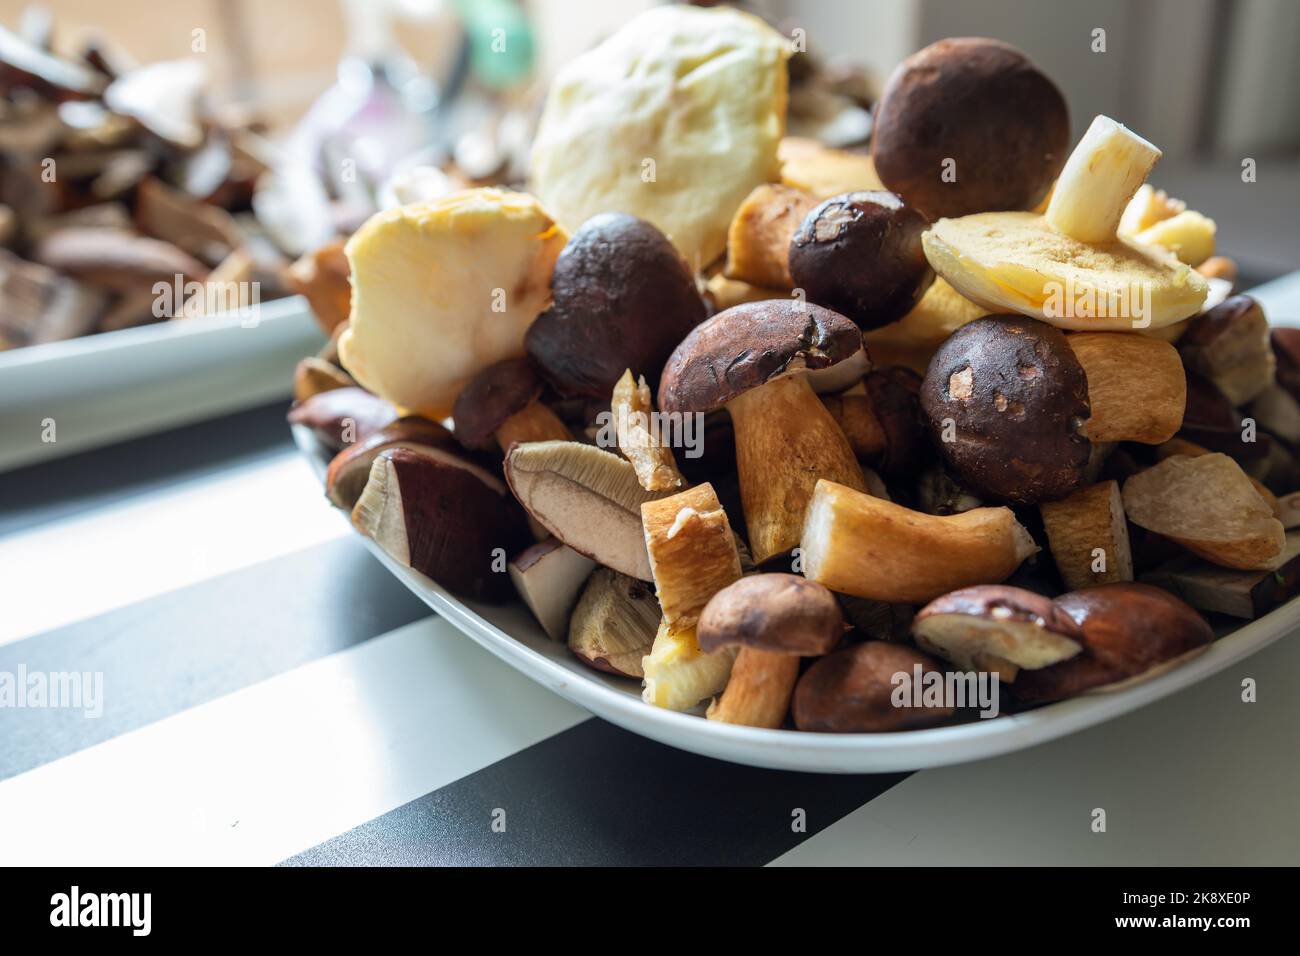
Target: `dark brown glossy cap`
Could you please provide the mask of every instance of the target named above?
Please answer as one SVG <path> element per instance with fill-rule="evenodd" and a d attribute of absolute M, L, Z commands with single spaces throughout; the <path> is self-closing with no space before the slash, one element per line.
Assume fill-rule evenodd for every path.
<path fill-rule="evenodd" d="M 1249 318 L 1262 318 L 1260 304 L 1250 295 L 1235 295 L 1226 299 L 1218 305 L 1191 320 L 1177 344 L 1180 351 L 1186 348 L 1212 348 L 1215 342 L 1233 326 Z"/>
<path fill-rule="evenodd" d="M 737 396 L 793 370 L 826 368 L 855 355 L 862 346 L 861 332 L 852 321 L 826 308 L 794 300 L 775 299 L 741 304 L 725 310 L 694 329 L 674 351 L 665 366 L 658 393 L 658 407 L 665 412 L 707 412 L 719 408 Z"/>
<path fill-rule="evenodd" d="M 881 641 L 868 641 L 845 648 L 815 662 L 800 678 L 793 697 L 792 714 L 797 728 L 804 731 L 839 733 L 900 731 L 936 725 L 952 717 L 956 709 L 949 707 L 894 706 L 895 675 L 914 676 L 914 668 L 919 665 L 923 674 L 942 672 L 933 659 L 906 645 Z"/>
<path fill-rule="evenodd" d="M 504 421 L 526 407 L 540 396 L 544 384 L 527 358 L 505 359 L 487 367 L 467 383 L 456 399 L 452 412 L 456 439 L 468 448 L 481 449 L 490 447 L 494 440 L 494 434 Z"/>
<path fill-rule="evenodd" d="M 444 451 L 459 451 L 450 432 L 438 423 L 416 416 L 409 416 L 397 420 L 340 451 L 331 461 L 326 471 L 326 494 L 337 507 L 352 508 L 366 483 L 374 459 L 382 452 L 390 448 L 415 446 L 435 448 Z"/>
<path fill-rule="evenodd" d="M 958 329 L 940 346 L 931 361 L 920 392 L 921 407 L 934 441 L 949 466 L 977 495 L 999 501 L 1027 504 L 1064 497 L 1082 485 L 1092 448 L 1082 429 L 1090 413 L 1086 374 L 1062 332 L 1046 323 L 1013 314 L 980 318 Z"/>
<path fill-rule="evenodd" d="M 1020 51 L 1008 43 L 984 38 L 950 38 L 933 43 L 903 61 L 891 76 L 875 111 L 872 154 L 881 181 L 933 219 L 960 216 L 983 211 L 1031 209 L 1042 200 L 1066 161 L 1070 138 L 1068 110 L 1060 90 Z M 956 163 L 948 182 L 944 176 L 947 159 Z"/>
<path fill-rule="evenodd" d="M 843 615 L 833 594 L 822 585 L 794 574 L 770 573 L 744 577 L 717 592 L 705 606 L 695 634 L 701 648 L 710 653 L 725 647 L 742 646 L 770 652 L 801 656 L 818 656 L 828 653 L 838 644 L 845 631 Z"/>

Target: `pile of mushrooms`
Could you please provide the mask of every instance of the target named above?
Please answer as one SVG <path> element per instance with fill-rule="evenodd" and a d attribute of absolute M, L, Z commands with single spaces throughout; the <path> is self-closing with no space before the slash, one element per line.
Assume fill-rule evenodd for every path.
<path fill-rule="evenodd" d="M 1213 254 L 1213 223 L 1142 184 L 1159 152 L 1104 116 L 1067 155 L 1068 114 L 1057 87 L 1019 51 L 991 40 L 937 42 L 900 65 L 879 102 L 871 157 L 803 143 L 720 222 L 690 209 L 691 251 L 702 234 L 728 237 L 717 263 L 694 263 L 666 229 L 686 215 L 671 184 L 641 194 L 636 216 L 611 208 L 575 224 L 549 220 L 543 198 L 486 189 L 404 208 L 371 220 L 346 247 L 354 286 L 351 323 L 338 354 L 319 360 L 357 382 L 309 395 L 290 414 L 337 453 L 327 476 L 329 498 L 390 555 L 469 600 L 522 599 L 547 634 L 595 669 L 641 682 L 647 704 L 748 726 L 834 733 L 901 731 L 974 718 L 970 707 L 897 698 L 900 685 L 978 672 L 999 682 L 1012 711 L 1149 680 L 1208 646 L 1224 617 L 1253 618 L 1289 598 L 1300 570 L 1300 512 L 1286 493 L 1300 486 L 1300 333 L 1270 329 L 1256 301 L 1230 292 L 1232 264 Z M 662 8 L 594 55 L 607 82 L 619 82 L 609 58 L 667 37 L 710 55 L 705 29 L 719 12 Z M 702 90 L 646 67 L 682 123 L 706 111 Z M 1133 314 L 1056 310 L 1047 301 L 1057 282 L 1096 306 L 1146 294 Z M 648 151 L 671 150 L 681 125 L 664 121 Z M 570 120 L 587 94 L 573 81 L 560 108 Z M 736 54 L 735 62 L 759 72 L 785 65 Z"/>

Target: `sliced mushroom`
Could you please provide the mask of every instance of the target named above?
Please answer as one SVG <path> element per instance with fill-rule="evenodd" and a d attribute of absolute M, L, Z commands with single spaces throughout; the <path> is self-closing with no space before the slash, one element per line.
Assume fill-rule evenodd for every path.
<path fill-rule="evenodd" d="M 454 593 L 476 600 L 503 600 L 511 589 L 499 556 L 512 552 L 526 537 L 524 520 L 501 484 L 482 471 L 447 453 L 425 448 L 388 447 L 374 459 L 368 479 L 352 513 L 353 524 L 397 561 L 427 576 Z"/>
<path fill-rule="evenodd" d="M 1087 379 L 1083 368 L 1060 330 L 1028 318 L 1004 315 L 980 318 L 958 329 L 934 355 L 920 391 L 920 404 L 933 439 L 949 468 L 973 491 L 985 499 L 1025 504 L 1064 497 L 1084 483 L 1091 450 L 1082 428 L 1090 413 Z"/>
<path fill-rule="evenodd" d="M 1256 397 L 1273 383 L 1276 372 L 1276 362 L 1270 340 L 1269 324 L 1258 302 L 1250 296 L 1236 295 L 1192 320 L 1187 331 L 1179 340 L 1179 350 L 1187 367 L 1210 381 L 1233 406 L 1243 405 Z"/>
<path fill-rule="evenodd" d="M 893 323 L 869 331 L 865 337 L 869 348 L 884 346 L 907 349 L 928 349 L 932 351 L 960 327 L 989 313 L 987 309 L 963 297 L 944 279 L 936 277 L 919 301 L 904 317 Z"/>
<path fill-rule="evenodd" d="M 920 648 L 947 660 L 962 670 L 985 670 L 997 672 L 1003 681 L 1014 681 L 1020 671 L 1045 667 L 1073 657 L 1082 650 L 1082 633 L 1072 619 L 1054 606 L 1052 599 L 1021 588 L 996 585 L 985 585 L 959 590 L 939 597 L 920 610 L 911 628 Z"/>
<path fill-rule="evenodd" d="M 1200 610 L 1250 620 L 1257 618 L 1277 608 L 1300 592 L 1300 532 L 1287 534 L 1287 541 L 1278 567 L 1272 570 L 1250 571 L 1224 568 L 1207 562 L 1192 555 L 1183 554 L 1143 575 L 1140 580 L 1177 595 L 1192 606 Z"/>
<path fill-rule="evenodd" d="M 644 679 L 642 699 L 649 704 L 671 710 L 686 711 L 719 693 L 726 687 L 736 655 L 735 649 L 722 649 L 714 653 L 705 653 L 699 645 L 694 624 L 673 627 L 661 618 L 650 652 L 642 660 Z"/>
<path fill-rule="evenodd" d="M 727 278 L 774 290 L 788 290 L 794 285 L 789 268 L 789 254 L 791 239 L 804 218 L 818 203 L 817 197 L 801 190 L 778 184 L 766 183 L 755 188 L 736 211 L 728 231 L 727 258 L 724 274 Z"/>
<path fill-rule="evenodd" d="M 568 638 L 568 646 L 580 660 L 601 671 L 639 679 L 644 677 L 643 658 L 650 653 L 661 619 L 661 610 L 649 584 L 607 568 L 598 567 L 589 578 L 570 619 Z"/>
<path fill-rule="evenodd" d="M 704 483 L 671 496 L 643 503 L 641 509 L 646 548 L 664 618 L 673 627 L 695 624 L 705 605 L 715 593 L 740 577 L 742 572 L 739 554 L 727 516 L 710 484 Z"/>
<path fill-rule="evenodd" d="M 1056 607 L 1075 622 L 1081 630 L 1084 652 L 1053 666 L 1021 673 L 1012 688 L 1018 701 L 1030 705 L 1069 698 L 1080 693 L 1112 690 L 1157 676 L 1193 654 L 1203 651 L 1214 638 L 1209 625 L 1187 603 L 1167 592 L 1145 584 L 1115 583 L 1068 593 L 1056 599 Z"/>
<path fill-rule="evenodd" d="M 1172 456 L 1128 479 L 1123 488 L 1124 511 L 1133 523 L 1172 540 L 1215 564 L 1242 569 L 1273 569 L 1279 565 L 1285 545 L 1285 531 L 1272 510 L 1237 463 L 1225 455 L 1217 453 L 1197 456 Z"/>
<path fill-rule="evenodd" d="M 386 401 L 356 386 L 320 392 L 293 407 L 288 414 L 290 424 L 300 424 L 312 429 L 318 439 L 336 451 L 347 445 L 362 442 L 400 417 L 396 408 Z"/>
<path fill-rule="evenodd" d="M 356 383 L 347 373 L 331 363 L 310 355 L 300 360 L 295 368 L 293 384 L 293 396 L 296 403 L 304 403 L 314 396 L 331 390 L 357 387 Z"/>
<path fill-rule="evenodd" d="M 530 515 L 563 543 L 600 564 L 645 581 L 653 580 L 641 524 L 641 505 L 662 495 L 642 489 L 631 464 L 618 456 L 589 445 L 576 442 L 547 441 L 513 445 L 505 459 L 505 475 L 510 488 Z"/>
<path fill-rule="evenodd" d="M 564 641 L 569 631 L 570 614 L 587 579 L 595 567 L 593 561 L 562 544 L 558 539 L 548 538 L 529 547 L 509 561 L 509 573 L 517 592 L 551 640 Z"/>
<path fill-rule="evenodd" d="M 644 378 L 634 382 L 630 369 L 626 371 L 614 388 L 611 400 L 611 413 L 615 424 L 619 449 L 633 466 L 642 487 L 650 491 L 672 491 L 684 486 L 685 480 L 678 469 L 671 448 L 664 444 L 662 432 L 653 425 L 654 410 L 650 397 L 650 389 Z"/>
<path fill-rule="evenodd" d="M 286 272 L 286 279 L 291 289 L 306 298 L 323 330 L 330 335 L 347 321 L 350 313 L 352 289 L 349 279 L 350 270 L 342 239 L 302 255 Z"/>
<path fill-rule="evenodd" d="M 346 447 L 331 460 L 326 473 L 326 493 L 331 502 L 341 508 L 352 510 L 370 475 L 373 461 L 381 452 L 393 448 L 434 449 L 460 462 L 452 435 L 442 425 L 420 418 L 412 416 L 399 419 Z M 484 472 L 480 476 L 487 484 L 500 483 L 497 479 Z"/>
<path fill-rule="evenodd" d="M 814 139 L 787 135 L 781 141 L 778 148 L 781 181 L 783 185 L 806 192 L 820 200 L 846 192 L 885 189 L 876 171 L 871 155 L 830 147 Z"/>
<path fill-rule="evenodd" d="M 697 628 L 697 640 L 707 654 L 731 647 L 738 650 L 726 688 L 708 709 L 708 720 L 776 729 L 786 720 L 802 657 L 819 657 L 835 649 L 846 629 L 841 611 L 830 590 L 793 574 L 757 574 L 740 579 L 715 593 L 703 610 Z"/>
<path fill-rule="evenodd" d="M 1106 583 L 1133 580 L 1133 562 L 1126 519 L 1118 482 L 1104 481 L 1082 489 L 1060 501 L 1042 503 L 1040 510 L 1051 553 L 1066 588 L 1075 589 Z"/>
<path fill-rule="evenodd" d="M 495 444 L 506 451 L 515 442 L 567 441 L 572 437 L 568 429 L 555 413 L 540 401 L 543 384 L 528 358 L 505 359 L 488 367 L 472 379 L 459 394 L 452 410 L 456 438 L 468 448 L 482 450 Z"/>
<path fill-rule="evenodd" d="M 923 514 L 823 479 L 818 484 L 808 509 L 800 547 L 803 574 L 835 591 L 892 603 L 924 603 L 950 591 L 977 584 L 999 583 L 1009 577 L 1024 560 L 1039 549 L 1008 508 L 980 508 L 944 517 Z"/>
<path fill-rule="evenodd" d="M 1065 338 L 1085 373 L 1090 411 L 1085 427 L 1088 439 L 1095 443 L 1125 441 L 1156 444 L 1166 441 L 1177 432 L 1183 421 L 1187 391 L 1186 376 L 1177 350 L 1167 342 L 1134 333 L 1097 332 L 1070 334 Z"/>
<path fill-rule="evenodd" d="M 726 405 L 735 429 L 736 458 L 748 537 L 755 561 L 760 564 L 796 545 L 804 511 L 817 479 L 824 477 L 860 490 L 866 485 L 848 440 L 824 406 L 820 403 L 802 373 L 808 369 L 825 368 L 856 355 L 862 346 L 859 330 L 848 319 L 815 305 L 788 301 L 767 301 L 732 307 L 702 324 L 683 340 L 666 364 L 658 395 L 661 410 L 679 413 L 705 413 Z"/>
<path fill-rule="evenodd" d="M 796 727 L 803 731 L 834 733 L 874 733 L 919 729 L 944 723 L 955 715 L 955 708 L 948 706 L 915 706 L 911 689 L 919 673 L 922 680 L 943 677 L 939 665 L 931 658 L 905 645 L 879 641 L 867 641 L 838 651 L 815 662 L 800 678 L 794 693 L 792 711 Z"/>

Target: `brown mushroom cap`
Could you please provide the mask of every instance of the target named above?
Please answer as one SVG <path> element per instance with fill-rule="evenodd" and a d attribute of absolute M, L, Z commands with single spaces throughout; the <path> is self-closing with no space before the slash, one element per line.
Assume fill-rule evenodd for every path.
<path fill-rule="evenodd" d="M 351 443 L 359 443 L 399 418 L 399 413 L 391 403 L 356 386 L 351 386 L 318 393 L 292 408 L 287 416 L 290 423 L 303 425 L 311 429 L 319 440 L 336 450 L 348 443 L 344 434 L 350 422 L 352 426 Z"/>
<path fill-rule="evenodd" d="M 489 366 L 468 382 L 457 397 L 452 410 L 456 439 L 468 448 L 485 449 L 491 447 L 496 431 L 506 419 L 520 411 L 541 395 L 543 384 L 528 358 L 514 358 L 501 361 Z"/>
<path fill-rule="evenodd" d="M 855 355 L 862 346 L 861 333 L 853 322 L 835 312 L 810 303 L 779 299 L 746 303 L 729 308 L 695 328 L 674 350 L 663 370 L 658 392 L 658 407 L 665 412 L 708 412 L 720 407 L 741 394 L 794 370 L 826 368 Z"/>
<path fill-rule="evenodd" d="M 974 492 L 989 499 L 1026 504 L 1065 497 L 1083 483 L 1092 448 L 1082 429 L 1090 413 L 1086 374 L 1061 331 L 1045 323 L 1021 316 L 1001 315 L 978 319 L 955 331 L 933 355 L 920 393 L 921 406 L 935 442 L 948 464 Z"/>
<path fill-rule="evenodd" d="M 1018 667 L 1031 668 L 1046 666 L 1077 655 L 1081 649 L 1083 634 L 1076 622 L 1048 597 L 1022 588 L 1002 585 L 979 585 L 946 594 L 929 603 L 915 617 L 912 627 L 918 642 L 924 649 L 937 653 L 963 668 L 995 669 L 997 661 L 1008 661 Z"/>
<path fill-rule="evenodd" d="M 838 733 L 898 731 L 932 726 L 947 720 L 955 714 L 955 708 L 898 706 L 894 705 L 895 674 L 906 674 L 910 680 L 919 664 L 923 674 L 940 671 L 938 664 L 931 658 L 905 645 L 881 641 L 867 641 L 838 651 L 815 662 L 800 678 L 793 697 L 792 712 L 798 730 Z"/>
<path fill-rule="evenodd" d="M 1258 432 L 1252 441 L 1244 441 L 1242 416 L 1215 385 L 1194 372 L 1186 370 L 1187 388 L 1183 419 L 1178 436 L 1212 451 L 1225 453 L 1239 461 L 1250 461 L 1266 457 L 1270 452 L 1272 440 L 1268 433 Z M 1282 329 L 1273 329 L 1274 336 Z M 1286 379 L 1280 378 L 1284 388 Z"/>
<path fill-rule="evenodd" d="M 962 216 L 983 211 L 1032 209 L 1044 198 L 1067 158 L 1070 135 L 1068 109 L 1059 88 L 1012 45 L 987 38 L 954 38 L 937 41 L 903 61 L 891 76 L 875 111 L 872 154 L 880 180 L 932 219 Z M 947 159 L 956 163 L 946 182 Z"/>
<path fill-rule="evenodd" d="M 648 222 L 624 213 L 604 213 L 587 220 L 574 232 L 555 263 L 551 281 L 554 305 L 533 322 L 525 336 L 525 348 L 545 375 L 565 395 L 588 395 L 607 400 L 616 382 L 627 368 L 656 384 L 665 361 L 674 348 L 707 314 L 691 273 L 666 236 Z"/>
<path fill-rule="evenodd" d="M 1210 626 L 1190 605 L 1168 592 L 1150 585 L 1131 583 L 1112 583 L 1065 594 L 1055 600 L 1056 606 L 1078 624 L 1082 632 L 1085 652 L 1053 666 L 1031 671 L 1021 671 L 1013 687 L 1017 699 L 1025 703 L 1042 703 L 1062 699 L 1091 689 L 1133 678 L 1209 644 L 1214 639 Z"/>
<path fill-rule="evenodd" d="M 914 476 L 927 456 L 929 449 L 920 409 L 919 396 L 923 380 L 921 376 L 911 369 L 900 365 L 871 371 L 863 380 L 872 412 L 884 432 L 885 447 L 877 467 L 884 476 L 904 478 Z"/>
<path fill-rule="evenodd" d="M 331 461 L 326 472 L 326 493 L 330 500 L 337 506 L 351 509 L 362 492 L 368 478 L 373 461 L 382 451 L 397 447 L 411 447 L 430 448 L 454 455 L 458 449 L 450 432 L 438 423 L 416 416 L 408 416 L 395 421 L 340 451 Z"/>
<path fill-rule="evenodd" d="M 697 626 L 696 636 L 701 648 L 710 654 L 725 647 L 741 646 L 769 652 L 801 656 L 820 656 L 832 650 L 843 636 L 845 629 L 843 616 L 835 596 L 822 585 L 793 574 L 769 573 L 744 577 L 715 593 L 705 606 Z"/>
<path fill-rule="evenodd" d="M 804 289 L 808 299 L 845 315 L 867 331 L 899 320 L 910 311 L 935 278 L 922 246 L 922 234 L 929 224 L 926 218 L 895 194 L 887 191 L 859 191 L 828 198 L 809 212 L 791 238 L 788 260 L 793 286 Z"/>
<path fill-rule="evenodd" d="M 1232 325 L 1245 321 L 1252 313 L 1262 312 L 1259 302 L 1249 295 L 1240 294 L 1229 297 L 1218 305 L 1189 320 L 1186 330 L 1179 338 L 1177 343 L 1180 351 L 1189 347 L 1193 349 L 1212 347 L 1217 339 L 1224 335 Z"/>

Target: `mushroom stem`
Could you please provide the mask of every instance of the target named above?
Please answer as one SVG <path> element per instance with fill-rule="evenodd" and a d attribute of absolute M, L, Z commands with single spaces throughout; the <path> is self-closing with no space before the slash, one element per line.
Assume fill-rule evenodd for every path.
<path fill-rule="evenodd" d="M 1161 155 L 1158 148 L 1109 117 L 1098 115 L 1074 149 L 1061 172 L 1045 214 L 1046 221 L 1055 229 L 1081 242 L 1098 244 L 1114 241 L 1125 209 Z"/>
<path fill-rule="evenodd" d="M 743 393 L 726 404 L 734 426 L 738 475 L 750 546 L 756 565 L 799 544 L 805 511 L 819 479 L 826 479 L 862 492 L 866 490 L 865 480 L 848 439 L 802 375 L 788 375 Z"/>
<path fill-rule="evenodd" d="M 570 431 L 550 408 L 538 401 L 534 400 L 522 409 L 505 419 L 495 432 L 495 436 L 503 451 L 508 450 L 512 444 L 555 440 L 564 441 L 573 440 Z"/>
<path fill-rule="evenodd" d="M 800 656 L 771 652 L 743 646 L 733 662 L 730 678 L 723 693 L 709 707 L 706 715 L 708 719 L 727 723 L 764 728 L 779 728 L 784 721 L 799 673 Z"/>

